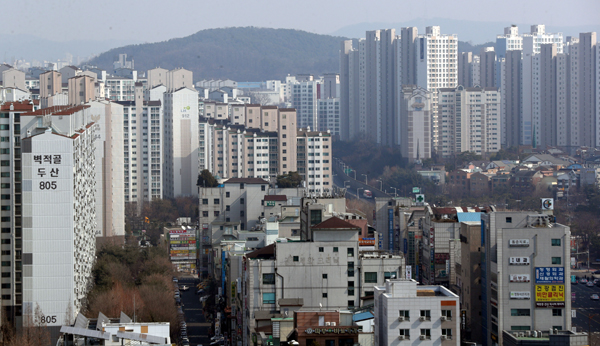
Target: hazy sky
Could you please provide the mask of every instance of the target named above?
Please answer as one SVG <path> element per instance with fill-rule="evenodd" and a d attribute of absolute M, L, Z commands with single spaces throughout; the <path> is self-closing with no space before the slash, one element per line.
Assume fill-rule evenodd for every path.
<path fill-rule="evenodd" d="M 328 34 L 345 26 L 365 22 L 398 22 L 420 18 L 448 18 L 461 20 L 504 21 L 508 23 L 537 23 L 555 26 L 591 25 L 599 23 L 600 0 L 388 0 L 303 0 L 297 1 L 283 0 L 231 0 L 225 1 L 203 0 L 169 0 L 165 1 L 151 0 L 20 0 L 11 3 L 12 9 L 4 14 L 1 34 L 26 34 L 59 41 L 82 39 L 132 39 L 138 41 L 150 42 L 185 36 L 203 29 L 238 26 L 250 26 L 299 29 L 322 34 Z"/>

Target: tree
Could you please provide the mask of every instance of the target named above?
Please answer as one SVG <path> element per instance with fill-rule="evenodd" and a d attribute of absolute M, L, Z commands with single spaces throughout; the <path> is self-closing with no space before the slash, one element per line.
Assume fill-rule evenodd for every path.
<path fill-rule="evenodd" d="M 198 177 L 197 186 L 206 187 L 216 187 L 218 186 L 218 182 L 211 173 L 211 172 L 205 169 L 204 169 Z"/>
<path fill-rule="evenodd" d="M 287 174 L 277 176 L 277 186 L 280 188 L 290 188 L 301 187 L 302 185 L 302 177 L 296 172 L 290 172 Z"/>

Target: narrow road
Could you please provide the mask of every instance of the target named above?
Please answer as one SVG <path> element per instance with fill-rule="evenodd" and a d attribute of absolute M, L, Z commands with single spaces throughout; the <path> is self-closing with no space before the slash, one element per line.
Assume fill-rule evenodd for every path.
<path fill-rule="evenodd" d="M 185 320 L 187 325 L 188 337 L 190 341 L 190 345 L 196 346 L 197 345 L 209 345 L 210 343 L 208 333 L 211 324 L 207 322 L 202 310 L 202 304 L 199 300 L 200 296 L 195 294 L 197 281 L 191 278 L 180 278 L 179 282 L 180 286 L 184 284 L 190 287 L 189 291 L 181 292 L 181 297 L 183 304 L 183 309 L 185 316 Z"/>

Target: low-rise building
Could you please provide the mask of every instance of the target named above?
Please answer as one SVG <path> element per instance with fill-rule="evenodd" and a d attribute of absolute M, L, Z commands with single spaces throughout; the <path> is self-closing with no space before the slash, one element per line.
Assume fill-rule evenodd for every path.
<path fill-rule="evenodd" d="M 386 281 L 385 286 L 375 287 L 375 305 L 374 309 L 375 321 L 375 344 L 380 346 L 397 345 L 410 345 L 416 343 L 420 345 L 460 345 L 459 320 L 459 297 L 442 286 L 419 286 L 415 280 L 400 279 Z"/>

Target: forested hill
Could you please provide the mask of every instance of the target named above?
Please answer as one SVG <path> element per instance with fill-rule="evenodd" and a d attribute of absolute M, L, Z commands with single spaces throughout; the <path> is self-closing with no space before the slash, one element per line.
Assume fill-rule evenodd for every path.
<path fill-rule="evenodd" d="M 194 80 L 209 79 L 230 79 L 241 82 L 248 81 L 262 81 L 272 79 L 283 80 L 287 74 L 311 73 L 316 75 L 331 72 L 339 72 L 339 56 L 340 42 L 345 38 L 310 33 L 298 30 L 249 27 L 239 27 L 203 30 L 189 36 L 161 42 L 131 45 L 113 49 L 101 54 L 86 63 L 112 72 L 112 65 L 118 55 L 125 53 L 135 61 L 135 70 L 144 71 L 157 67 L 168 69 L 183 67 L 194 72 Z"/>

